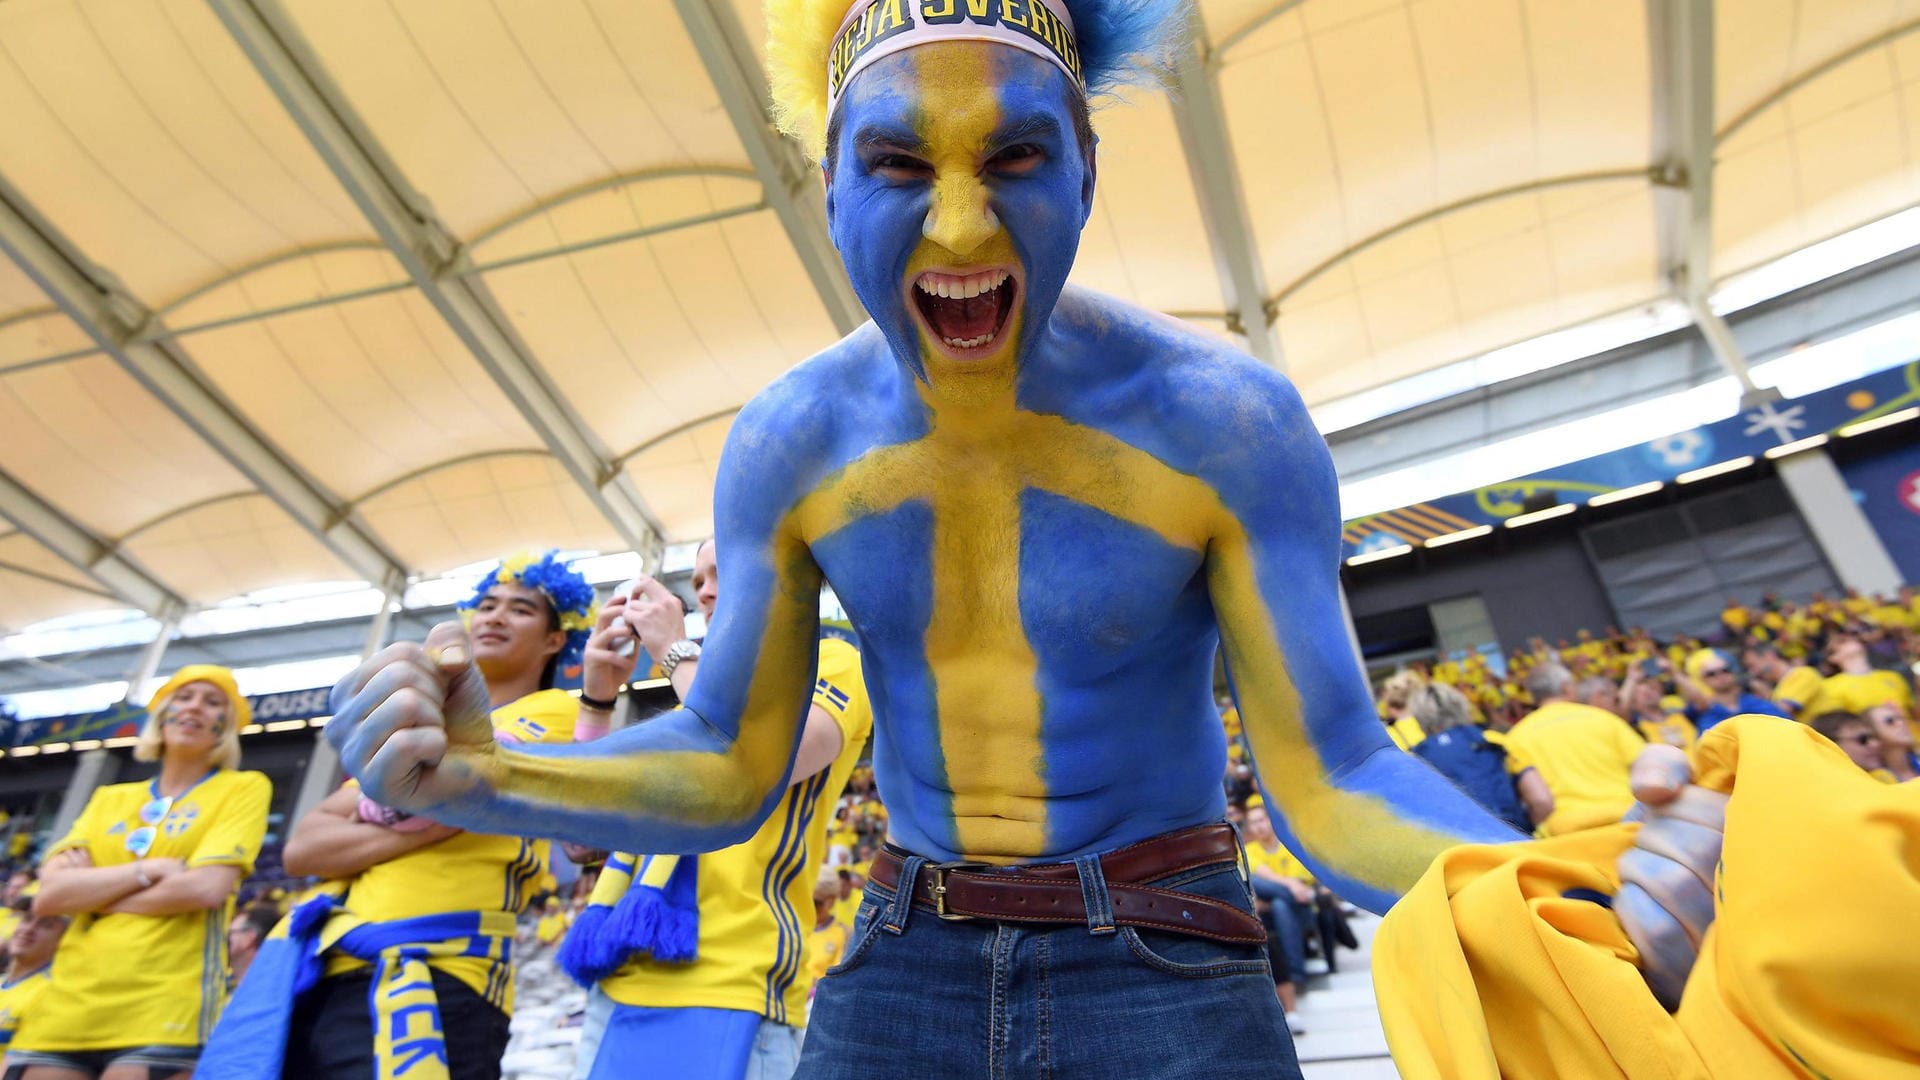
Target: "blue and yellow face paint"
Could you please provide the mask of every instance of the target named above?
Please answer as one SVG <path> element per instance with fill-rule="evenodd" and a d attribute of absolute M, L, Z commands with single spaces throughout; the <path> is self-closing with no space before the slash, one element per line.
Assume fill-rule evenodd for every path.
<path fill-rule="evenodd" d="M 1093 166 L 1083 155 L 1073 114 L 1080 91 L 1058 67 L 1029 54 L 982 42 L 946 42 L 923 46 L 877 61 L 849 86 L 839 112 L 828 199 L 832 233 L 857 291 L 894 352 L 937 398 L 980 404 L 992 398 L 1008 404 L 1021 355 L 1031 346 L 1024 328 L 1045 325 L 1071 270 L 1079 233 L 1091 209 Z"/>

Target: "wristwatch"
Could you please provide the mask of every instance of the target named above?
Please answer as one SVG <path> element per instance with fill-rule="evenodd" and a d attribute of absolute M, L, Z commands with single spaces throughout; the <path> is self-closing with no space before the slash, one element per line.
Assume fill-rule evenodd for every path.
<path fill-rule="evenodd" d="M 682 639 L 669 646 L 659 661 L 662 676 L 669 678 L 680 663 L 689 659 L 697 659 L 701 654 L 702 649 L 699 643 L 690 639 Z"/>

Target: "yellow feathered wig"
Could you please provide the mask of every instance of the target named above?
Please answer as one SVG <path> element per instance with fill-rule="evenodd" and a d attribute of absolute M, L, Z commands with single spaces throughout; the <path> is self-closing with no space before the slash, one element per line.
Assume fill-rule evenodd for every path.
<path fill-rule="evenodd" d="M 1090 98 L 1109 94 L 1126 84 L 1164 85 L 1187 39 L 1189 0 L 1062 0 L 1074 22 Z M 782 131 L 798 140 L 811 160 L 822 161 L 826 152 L 828 80 L 827 59 L 835 34 L 857 0 L 765 0 L 768 26 L 767 61 L 776 121 Z"/>

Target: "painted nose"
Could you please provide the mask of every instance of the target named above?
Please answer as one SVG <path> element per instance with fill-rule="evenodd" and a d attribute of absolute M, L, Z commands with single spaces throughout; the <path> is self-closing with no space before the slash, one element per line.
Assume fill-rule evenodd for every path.
<path fill-rule="evenodd" d="M 930 209 L 923 226 L 923 236 L 958 257 L 965 258 L 980 248 L 1000 230 L 1000 224 L 990 204 L 990 192 L 976 175 L 943 175 L 935 180 Z"/>

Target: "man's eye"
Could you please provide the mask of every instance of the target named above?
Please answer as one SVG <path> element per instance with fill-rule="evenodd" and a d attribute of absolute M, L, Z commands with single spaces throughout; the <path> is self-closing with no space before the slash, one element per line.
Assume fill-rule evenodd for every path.
<path fill-rule="evenodd" d="M 990 164 L 1005 171 L 1025 171 L 1037 165 L 1044 155 L 1041 148 L 1033 144 L 1018 144 L 1004 148 L 996 153 L 991 160 Z"/>
<path fill-rule="evenodd" d="M 902 154 L 887 153 L 876 156 L 871 163 L 871 167 L 876 171 L 917 173 L 926 171 L 927 165 L 918 159 Z"/>

